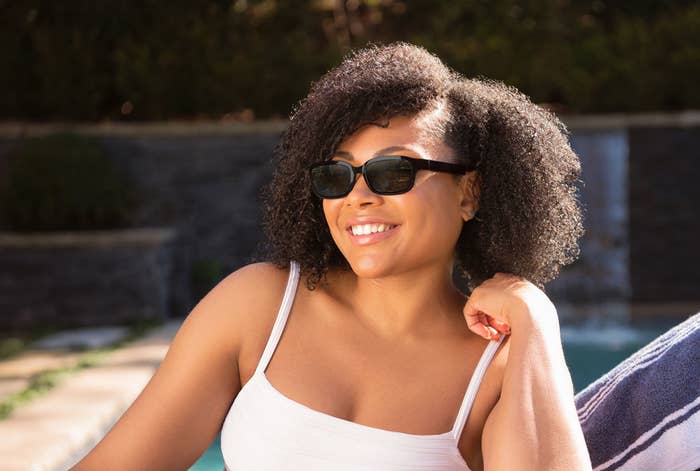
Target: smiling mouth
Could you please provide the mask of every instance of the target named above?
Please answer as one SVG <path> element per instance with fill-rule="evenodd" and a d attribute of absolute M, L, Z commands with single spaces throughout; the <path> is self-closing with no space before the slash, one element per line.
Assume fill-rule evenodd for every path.
<path fill-rule="evenodd" d="M 348 227 L 346 230 L 355 236 L 369 235 L 386 232 L 390 230 L 394 229 L 400 225 L 396 224 L 381 224 L 382 228 L 383 229 L 372 232 L 354 233 L 352 230 L 352 226 Z"/>
<path fill-rule="evenodd" d="M 370 233 L 366 234 L 353 234 L 352 230 L 353 229 L 349 228 L 345 231 L 348 233 L 350 239 L 354 244 L 359 245 L 367 245 L 375 243 L 383 240 L 387 238 L 392 236 L 398 229 L 402 225 L 393 225 L 388 229 L 384 230 Z"/>

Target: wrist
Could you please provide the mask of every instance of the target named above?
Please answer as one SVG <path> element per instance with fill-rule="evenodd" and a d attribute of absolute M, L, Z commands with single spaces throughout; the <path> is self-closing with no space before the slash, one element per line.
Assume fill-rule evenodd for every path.
<path fill-rule="evenodd" d="M 512 331 L 540 330 L 545 331 L 559 331 L 559 320 L 556 308 L 552 302 L 547 298 L 534 302 L 528 302 L 521 299 L 517 306 L 510 314 L 509 318 Z"/>

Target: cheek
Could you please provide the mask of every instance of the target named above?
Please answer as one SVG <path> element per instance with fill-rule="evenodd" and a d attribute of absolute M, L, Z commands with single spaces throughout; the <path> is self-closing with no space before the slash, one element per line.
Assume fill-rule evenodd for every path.
<path fill-rule="evenodd" d="M 458 204 L 445 192 L 433 191 L 422 195 L 411 202 L 406 202 L 407 207 L 414 208 L 412 219 L 419 230 L 416 235 L 428 245 L 432 245 L 444 247 L 454 245 L 461 231 L 463 223 Z"/>
<path fill-rule="evenodd" d="M 427 222 L 438 223 L 444 226 L 454 225 L 455 223 L 461 221 L 459 206 L 453 194 L 436 179 L 428 181 L 416 189 L 418 190 L 410 196 L 413 201 L 405 203 L 410 207 L 414 207 L 418 209 L 423 219 Z"/>
<path fill-rule="evenodd" d="M 328 204 L 328 200 L 323 200 L 322 205 L 323 212 L 325 219 L 327 223 L 332 220 L 331 217 L 332 211 L 333 213 L 332 205 Z"/>
<path fill-rule="evenodd" d="M 325 219 L 326 224 L 328 225 L 330 230 L 333 235 L 337 231 L 336 223 L 338 219 L 339 210 L 341 205 L 340 200 L 333 200 L 325 199 L 322 204 L 323 212 Z"/>

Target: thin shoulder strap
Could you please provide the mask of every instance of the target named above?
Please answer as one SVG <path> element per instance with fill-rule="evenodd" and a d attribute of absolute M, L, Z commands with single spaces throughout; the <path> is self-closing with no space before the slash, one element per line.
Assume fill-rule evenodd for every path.
<path fill-rule="evenodd" d="M 290 263 L 290 272 L 284 296 L 271 332 L 264 350 L 256 369 L 255 374 L 263 374 L 269 363 L 280 339 L 290 312 L 296 292 L 300 275 L 300 268 L 298 262 L 292 260 Z"/>
<path fill-rule="evenodd" d="M 460 437 L 467 420 L 480 385 L 487 368 L 506 335 L 501 333 L 499 340 L 492 340 L 486 347 L 478 363 L 470 381 L 452 430 L 452 437 L 457 441 Z"/>

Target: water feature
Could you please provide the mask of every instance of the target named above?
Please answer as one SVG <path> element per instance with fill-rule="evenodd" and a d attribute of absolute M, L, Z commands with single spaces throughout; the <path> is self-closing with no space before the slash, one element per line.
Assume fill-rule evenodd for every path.
<path fill-rule="evenodd" d="M 580 176 L 584 184 L 578 188 L 583 211 L 585 232 L 580 241 L 580 256 L 574 263 L 563 268 L 559 276 L 546 285 L 546 290 L 557 306 L 561 322 L 576 321 L 593 317 L 604 317 L 619 323 L 626 323 L 629 317 L 625 302 L 630 296 L 629 245 L 628 228 L 629 224 L 627 190 L 628 147 L 626 130 L 589 130 L 572 133 L 571 145 L 580 158 L 582 171 Z"/>

